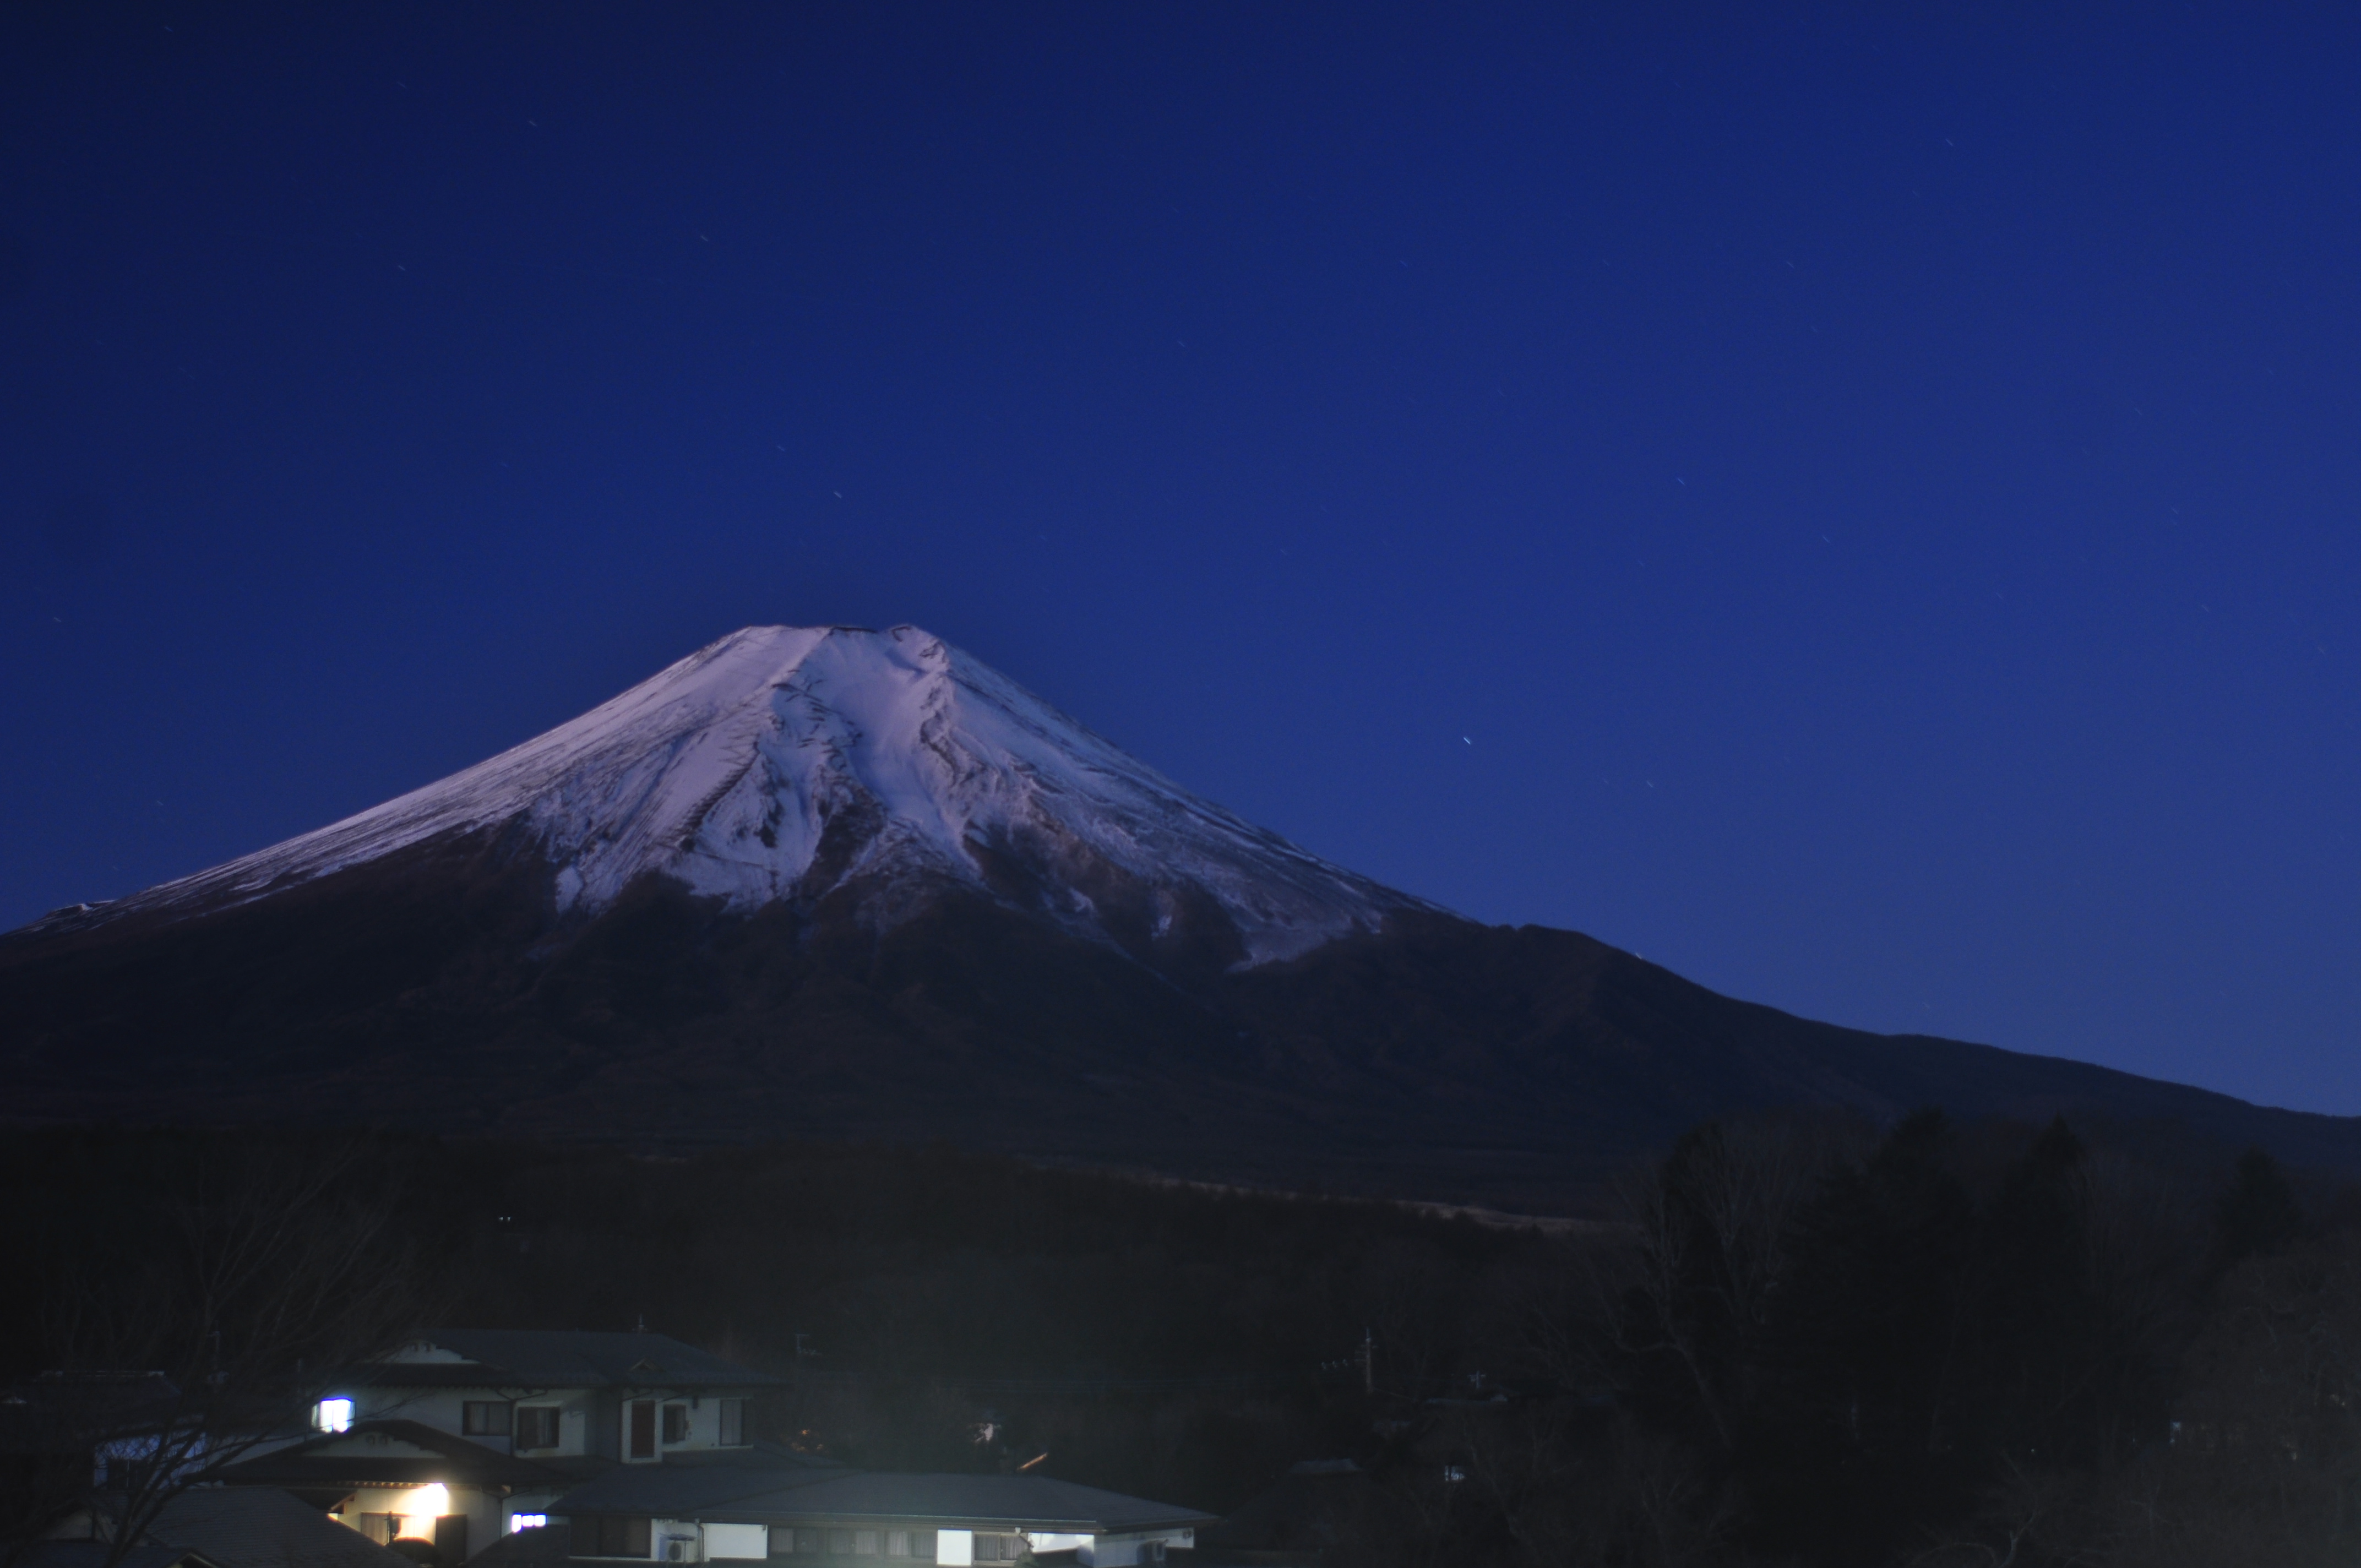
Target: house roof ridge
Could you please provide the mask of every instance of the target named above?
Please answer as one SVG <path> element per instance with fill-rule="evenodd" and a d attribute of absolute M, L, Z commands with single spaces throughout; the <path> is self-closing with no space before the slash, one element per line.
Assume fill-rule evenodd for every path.
<path fill-rule="evenodd" d="M 640 1387 L 652 1381 L 668 1388 L 783 1387 L 789 1380 L 749 1367 L 671 1335 L 648 1332 L 444 1328 L 414 1335 L 410 1345 L 450 1354 L 458 1359 L 406 1359 L 400 1354 L 347 1367 L 348 1377 L 379 1387 L 478 1387 L 539 1388 L 571 1387 Z"/>
<path fill-rule="evenodd" d="M 351 1478 L 367 1485 L 372 1472 L 410 1484 L 427 1477 L 408 1473 L 434 1468 L 437 1459 L 453 1467 L 452 1478 L 556 1489 L 570 1477 L 538 1463 L 510 1454 L 434 1427 L 404 1418 L 379 1418 L 356 1422 L 343 1431 L 328 1432 L 207 1472 L 207 1478 L 227 1485 L 308 1486 Z M 434 1457 L 359 1452 L 346 1446 L 372 1436 L 393 1438 L 426 1452 Z"/>

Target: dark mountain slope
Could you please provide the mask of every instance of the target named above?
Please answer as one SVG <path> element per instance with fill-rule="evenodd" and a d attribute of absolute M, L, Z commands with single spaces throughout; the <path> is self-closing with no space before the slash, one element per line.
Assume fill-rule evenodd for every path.
<path fill-rule="evenodd" d="M 1387 936 L 1343 940 L 1291 964 L 1268 967 L 1234 978 L 1232 1003 L 1273 1041 L 1279 1058 L 1319 1062 L 1334 1042 L 1349 1041 L 1355 1064 L 1437 1102 L 1482 1098 L 1499 1125 L 1545 1128 L 1545 1146 L 1617 1150 L 1658 1146 L 1703 1117 L 1736 1110 L 1796 1106 L 1848 1107 L 1880 1122 L 1927 1104 L 1960 1116 L 2042 1121 L 2061 1112 L 2158 1150 L 2192 1138 L 2203 1146 L 2261 1144 L 2292 1164 L 2361 1176 L 2361 1120 L 2261 1107 L 2222 1094 L 2081 1062 L 1925 1036 L 1884 1036 L 1831 1025 L 1723 996 L 1638 958 L 1572 931 L 1404 919 Z"/>
<path fill-rule="evenodd" d="M 1770 1106 L 1846 1106 L 1880 1118 L 1930 1102 L 1961 1115 L 2072 1113 L 2124 1124 L 2173 1121 L 2211 1140 L 2259 1143 L 2300 1165 L 2361 1173 L 2361 1122 L 2285 1113 L 2081 1064 L 1930 1038 L 1870 1036 L 1730 1000 L 1573 932 L 1490 927 L 1417 911 L 1290 960 L 1235 971 L 1182 949 L 1141 959 L 964 886 L 937 888 L 882 932 L 863 913 L 871 891 L 849 884 L 806 909 L 781 902 L 741 915 L 660 876 L 643 877 L 598 915 L 559 914 L 551 868 L 529 841 L 489 830 L 422 843 L 249 903 L 190 917 L 139 913 L 83 929 L 28 929 L 0 939 L 0 1101 L 13 1122 L 324 1123 L 673 1145 L 789 1138 L 927 1140 L 1214 1179 L 1521 1204 L 1568 1203 L 1637 1154 L 1708 1114 Z"/>

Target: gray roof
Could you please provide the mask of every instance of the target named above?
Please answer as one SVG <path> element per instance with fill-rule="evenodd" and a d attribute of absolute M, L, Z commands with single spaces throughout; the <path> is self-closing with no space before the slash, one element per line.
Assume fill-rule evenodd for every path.
<path fill-rule="evenodd" d="M 215 1479 L 235 1486 L 258 1486 L 306 1489 L 367 1486 L 406 1486 L 434 1482 L 508 1487 L 524 1491 L 553 1490 L 565 1485 L 566 1477 L 534 1462 L 520 1459 L 419 1422 L 404 1420 L 381 1420 L 356 1423 L 346 1432 L 328 1433 L 228 1465 L 213 1474 Z M 424 1454 L 371 1451 L 367 1440 L 373 1436 L 427 1451 Z"/>
<path fill-rule="evenodd" d="M 667 1517 L 695 1517 L 694 1509 L 752 1495 L 776 1492 L 849 1474 L 847 1467 L 835 1459 L 798 1454 L 776 1445 L 762 1444 L 743 1449 L 672 1452 L 658 1465 L 605 1464 L 595 1476 L 565 1494 L 568 1497 L 594 1495 L 601 1499 L 579 1511 L 669 1512 Z M 564 1513 L 555 1502 L 547 1511 Z"/>
<path fill-rule="evenodd" d="M 506 1534 L 468 1559 L 468 1568 L 546 1568 L 566 1563 L 569 1555 L 569 1530 L 565 1521 L 557 1520 L 544 1526 L 522 1529 Z"/>
<path fill-rule="evenodd" d="M 466 1358 L 465 1362 L 377 1362 L 348 1369 L 351 1381 L 363 1386 L 545 1388 L 598 1387 L 663 1388 L 758 1388 L 783 1385 L 786 1380 L 732 1363 L 664 1334 L 533 1330 L 453 1330 L 438 1331 L 420 1336 L 423 1343 Z"/>
<path fill-rule="evenodd" d="M 309 1507 L 285 1491 L 260 1487 L 204 1487 L 186 1491 L 167 1502 L 147 1532 L 152 1540 L 199 1552 L 221 1568 L 416 1568 L 409 1560 Z"/>
<path fill-rule="evenodd" d="M 1006 1527 L 1088 1534 L 1213 1524 L 1215 1515 L 1038 1475 L 917 1475 L 796 1468 L 648 1465 L 619 1467 L 552 1503 L 550 1513 L 573 1517 L 600 1513 L 646 1514 L 712 1522 L 836 1523 L 893 1520 L 946 1527 Z"/>
<path fill-rule="evenodd" d="M 104 1541 L 42 1541 L 24 1547 L 15 1560 L 17 1568 L 100 1568 L 113 1546 Z M 119 1568 L 223 1568 L 195 1552 L 187 1549 L 145 1544 L 131 1548 L 122 1560 Z"/>

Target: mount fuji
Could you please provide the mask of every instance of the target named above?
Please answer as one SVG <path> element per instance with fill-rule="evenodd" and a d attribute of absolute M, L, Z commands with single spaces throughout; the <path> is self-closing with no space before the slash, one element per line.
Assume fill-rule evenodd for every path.
<path fill-rule="evenodd" d="M 906 627 L 748 628 L 711 644 L 577 718 L 474 767 L 331 826 L 116 903 L 58 912 L 52 923 L 76 926 L 140 912 L 192 913 L 247 903 L 420 845 L 499 829 L 554 867 L 553 910 L 561 918 L 606 912 L 640 879 L 659 876 L 741 916 L 779 902 L 803 907 L 851 888 L 873 924 L 893 925 L 949 888 L 980 892 L 1085 935 L 1150 951 L 1194 938 L 1250 964 L 1293 957 L 1344 935 L 1381 929 L 1389 914 L 1433 907 L 1330 864 L 1182 788 L 941 639 Z"/>
<path fill-rule="evenodd" d="M 1486 927 L 1331 864 L 1183 788 L 941 639 L 906 628 L 752 628 L 718 641 L 565 726 L 384 805 L 205 872 L 109 902 L 74 905 L 0 938 L 0 1119 L 21 1125 L 80 1122 L 368 1124 L 442 1134 L 606 1139 L 655 1146 L 787 1138 L 928 1140 L 1202 1179 L 1533 1207 L 1579 1206 L 1614 1169 L 1707 1115 L 1793 1106 L 1886 1117 L 1930 1102 L 1964 1116 L 2082 1116 L 2184 1158 L 2256 1142 L 2297 1164 L 2361 1174 L 2361 1121 L 2289 1113 L 2088 1065 L 1925 1036 L 1874 1036 L 1728 999 L 1576 932 Z"/>

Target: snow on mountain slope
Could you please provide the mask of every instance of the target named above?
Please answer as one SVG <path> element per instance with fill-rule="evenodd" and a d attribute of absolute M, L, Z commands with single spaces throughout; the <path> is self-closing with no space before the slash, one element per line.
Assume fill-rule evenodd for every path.
<path fill-rule="evenodd" d="M 941 879 L 988 888 L 994 864 L 1023 864 L 1037 907 L 1086 928 L 1101 922 L 1093 899 L 1116 894 L 1150 900 L 1159 935 L 1193 894 L 1210 896 L 1236 928 L 1249 963 L 1290 957 L 1355 929 L 1377 929 L 1389 912 L 1428 906 L 1326 862 L 1194 795 L 942 640 L 906 625 L 881 632 L 859 628 L 749 628 L 719 641 L 581 717 L 484 762 L 324 828 L 92 911 L 102 917 L 136 910 L 244 902 L 433 838 L 520 823 L 556 867 L 560 907 L 597 912 L 642 872 L 662 872 L 741 911 L 860 882 L 886 921 Z"/>

